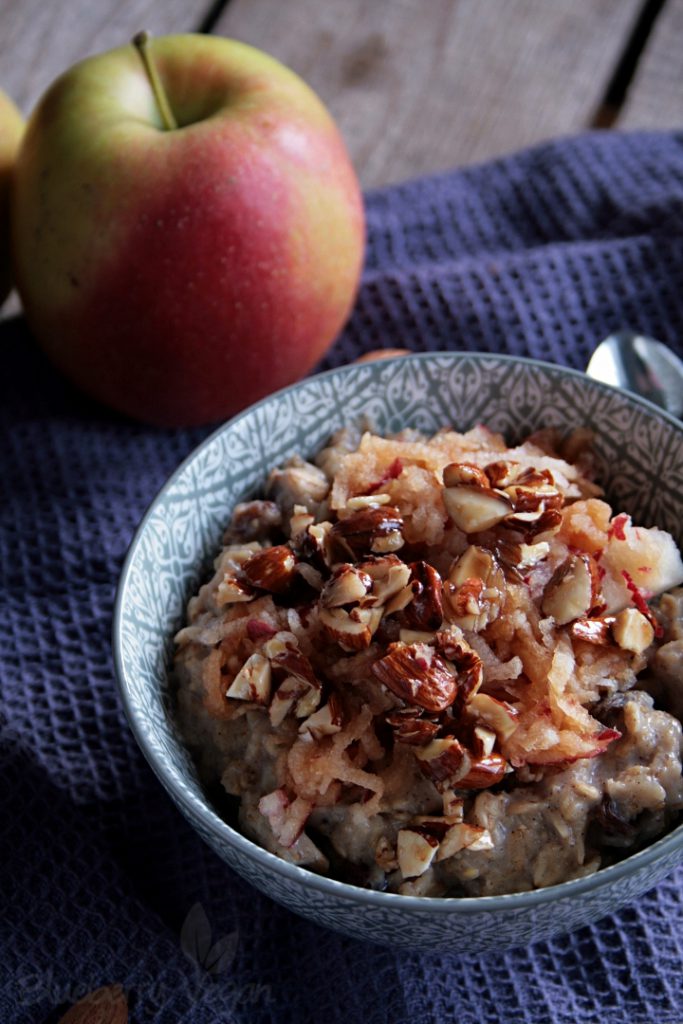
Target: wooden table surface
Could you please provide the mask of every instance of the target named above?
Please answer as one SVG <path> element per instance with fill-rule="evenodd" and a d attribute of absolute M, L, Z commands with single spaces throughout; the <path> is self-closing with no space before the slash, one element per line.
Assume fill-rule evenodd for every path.
<path fill-rule="evenodd" d="M 273 0 L 0 0 L 0 84 L 27 113 L 54 76 L 78 59 L 125 42 L 142 26 L 156 33 L 203 30 L 238 38 L 267 50 L 299 72 L 321 95 L 339 122 L 365 188 L 485 159 L 552 137 L 604 125 L 620 128 L 665 128 L 683 125 L 683 0 Z"/>

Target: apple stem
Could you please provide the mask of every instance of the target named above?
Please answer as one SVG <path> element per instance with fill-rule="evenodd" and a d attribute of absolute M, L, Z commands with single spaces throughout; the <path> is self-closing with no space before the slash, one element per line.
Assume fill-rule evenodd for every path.
<path fill-rule="evenodd" d="M 146 31 L 142 31 L 133 36 L 132 43 L 138 50 L 158 107 L 164 130 L 171 131 L 179 127 L 170 106 L 167 95 L 155 64 L 152 58 L 149 46 L 151 35 Z"/>

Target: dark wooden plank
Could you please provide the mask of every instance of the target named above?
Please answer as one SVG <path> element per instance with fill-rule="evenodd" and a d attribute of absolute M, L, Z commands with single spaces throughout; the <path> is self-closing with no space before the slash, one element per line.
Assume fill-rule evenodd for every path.
<path fill-rule="evenodd" d="M 586 128 L 603 94 L 640 9 L 640 0 L 579 0 L 573 4 L 534 0 L 399 0 L 381 3 L 354 0 L 231 0 L 214 30 L 260 46 L 295 69 L 318 91 L 340 124 L 364 186 L 372 186 L 485 159 L 542 139 Z"/>
<path fill-rule="evenodd" d="M 24 112 L 28 113 L 42 93 L 55 77 L 78 60 L 98 52 L 124 44 L 142 27 L 157 34 L 190 31 L 199 25 L 211 5 L 211 0 L 116 0 L 0 0 L 0 87 L 11 96 Z"/>
<path fill-rule="evenodd" d="M 617 121 L 617 127 L 625 129 L 652 129 L 683 128 L 683 0 L 668 0 L 657 20 L 630 87 L 620 116 Z"/>

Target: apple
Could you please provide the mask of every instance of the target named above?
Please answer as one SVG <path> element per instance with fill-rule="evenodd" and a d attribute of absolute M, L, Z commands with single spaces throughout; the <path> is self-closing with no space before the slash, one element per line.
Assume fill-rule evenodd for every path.
<path fill-rule="evenodd" d="M 306 373 L 324 353 L 347 319 L 357 291 L 364 250 L 364 217 L 359 184 L 335 124 L 319 99 L 298 76 L 264 53 L 236 41 L 201 35 L 180 35 L 148 40 L 143 32 L 132 44 L 88 59 L 70 69 L 50 87 L 30 119 L 18 159 L 12 205 L 13 256 L 17 284 L 29 324 L 46 353 L 62 371 L 91 396 L 131 416 L 164 426 L 199 424 L 223 418 Z"/>
<path fill-rule="evenodd" d="M 9 212 L 11 176 L 23 128 L 23 120 L 17 108 L 7 95 L 0 90 L 0 307 L 4 302 L 11 288 L 9 228 Z"/>

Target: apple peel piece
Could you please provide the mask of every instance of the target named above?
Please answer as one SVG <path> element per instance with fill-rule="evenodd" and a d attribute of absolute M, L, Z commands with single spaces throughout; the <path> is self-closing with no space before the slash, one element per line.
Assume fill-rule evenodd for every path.
<path fill-rule="evenodd" d="M 607 605 L 606 613 L 612 615 L 634 604 L 634 586 L 646 602 L 683 583 L 683 561 L 675 542 L 670 534 L 658 528 L 633 527 L 628 517 L 618 516 L 612 522 L 611 533 L 599 559 L 599 565 L 604 574 L 602 582 L 602 592 Z"/>

